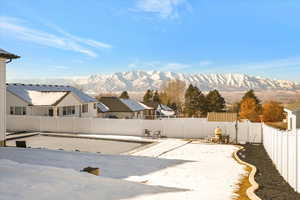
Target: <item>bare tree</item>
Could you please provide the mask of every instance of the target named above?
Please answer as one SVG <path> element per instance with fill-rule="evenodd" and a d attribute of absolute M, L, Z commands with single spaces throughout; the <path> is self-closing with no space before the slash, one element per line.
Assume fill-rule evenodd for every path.
<path fill-rule="evenodd" d="M 177 80 L 171 80 L 164 83 L 161 89 L 160 97 L 162 103 L 168 105 L 172 104 L 176 104 L 179 112 L 181 109 L 184 101 L 184 97 L 186 86 L 186 85 L 184 81 L 179 80 L 175 79 Z"/>

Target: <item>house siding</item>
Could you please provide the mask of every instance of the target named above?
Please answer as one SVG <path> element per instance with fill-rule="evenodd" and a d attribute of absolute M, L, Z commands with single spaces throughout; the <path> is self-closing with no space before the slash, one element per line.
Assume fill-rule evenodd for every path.
<path fill-rule="evenodd" d="M 6 115 L 5 111 L 6 105 L 6 66 L 5 59 L 1 59 L 0 57 L 0 146 L 4 146 L 5 135 L 6 131 Z"/>
<path fill-rule="evenodd" d="M 9 116 L 10 112 L 10 107 L 19 106 L 26 107 L 27 111 L 28 109 L 28 103 L 24 101 L 10 92 L 8 90 L 6 93 L 6 112 Z M 25 114 L 30 115 L 28 112 Z"/>
<path fill-rule="evenodd" d="M 88 111 L 87 113 L 83 113 L 82 112 L 81 117 L 96 117 L 97 115 L 97 108 L 94 107 L 94 103 L 95 104 L 93 101 L 92 103 L 88 103 Z"/>
<path fill-rule="evenodd" d="M 80 106 L 82 103 L 71 93 L 69 93 L 63 100 L 59 102 L 60 103 L 55 106 L 58 108 L 59 108 L 59 116 L 63 116 L 63 107 L 66 106 L 75 106 L 75 114 L 73 115 L 66 115 L 69 116 L 73 116 L 78 117 L 80 116 L 80 112 L 81 112 Z"/>
<path fill-rule="evenodd" d="M 101 117 L 106 118 L 110 116 L 115 116 L 120 119 L 126 119 L 124 118 L 134 119 L 138 119 L 136 118 L 142 119 L 144 118 L 144 114 L 143 111 L 140 111 L 136 112 L 108 112 L 99 114 L 98 117 Z"/>

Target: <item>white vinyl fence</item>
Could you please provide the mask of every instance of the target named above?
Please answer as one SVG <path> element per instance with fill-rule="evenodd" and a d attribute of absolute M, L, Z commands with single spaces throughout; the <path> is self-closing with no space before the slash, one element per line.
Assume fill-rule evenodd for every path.
<path fill-rule="evenodd" d="M 171 138 L 206 138 L 214 135 L 214 129 L 218 127 L 222 129 L 224 134 L 230 135 L 231 140 L 234 141 L 236 137 L 236 133 L 235 122 L 207 122 L 206 120 L 197 118 L 173 118 L 157 120 L 131 119 L 114 119 L 92 118 L 64 117 L 49 117 L 27 116 L 17 116 L 7 115 L 7 130 L 14 131 L 29 131 L 52 132 L 86 133 L 87 134 L 104 134 L 123 135 L 142 136 L 146 128 L 152 131 L 161 131 L 162 135 Z M 261 143 L 262 136 L 261 135 L 262 128 L 260 123 L 243 122 L 238 124 L 238 142 L 244 142 Z"/>
<path fill-rule="evenodd" d="M 281 131 L 263 124 L 263 144 L 269 156 L 280 173 L 284 178 L 290 185 L 292 187 L 298 192 L 300 192 L 300 130 L 296 131 Z"/>

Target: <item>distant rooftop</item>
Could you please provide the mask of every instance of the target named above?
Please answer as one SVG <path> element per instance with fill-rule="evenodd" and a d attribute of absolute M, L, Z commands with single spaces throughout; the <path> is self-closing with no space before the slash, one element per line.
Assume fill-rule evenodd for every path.
<path fill-rule="evenodd" d="M 0 58 L 13 59 L 19 58 L 21 57 L 14 54 L 8 52 L 0 48 Z"/>
<path fill-rule="evenodd" d="M 78 98 L 82 103 L 97 102 L 97 100 L 96 99 L 89 96 L 83 92 L 76 88 L 70 86 L 56 85 L 52 85 L 26 84 L 15 83 L 13 84 L 6 84 L 7 86 L 7 91 L 8 91 L 17 96 L 23 100 L 29 103 L 34 103 L 32 100 L 32 95 L 36 96 L 41 95 L 46 98 L 46 96 L 50 96 L 52 97 L 56 96 L 58 100 L 60 95 L 62 97 L 67 93 L 65 92 L 70 92 Z M 39 93 L 35 93 L 31 91 L 41 92 Z M 50 93 L 54 93 L 52 95 L 48 94 Z M 36 101 L 35 104 L 39 104 Z"/>
<path fill-rule="evenodd" d="M 108 107 L 110 112 L 136 112 L 149 109 L 150 108 L 146 106 L 139 102 L 132 99 L 124 99 L 116 97 L 101 97 L 100 100 L 104 105 Z"/>

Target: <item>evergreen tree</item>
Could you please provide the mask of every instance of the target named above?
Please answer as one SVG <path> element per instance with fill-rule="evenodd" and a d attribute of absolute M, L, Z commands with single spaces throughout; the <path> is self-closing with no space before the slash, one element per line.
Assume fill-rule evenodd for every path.
<path fill-rule="evenodd" d="M 197 103 L 198 101 L 197 107 L 200 112 L 202 116 L 206 116 L 207 112 L 207 100 L 204 94 L 199 90 L 198 89 L 197 96 Z"/>
<path fill-rule="evenodd" d="M 185 97 L 185 111 L 188 116 L 194 116 L 198 114 L 198 113 L 205 114 L 206 112 L 205 105 L 206 107 L 206 100 L 204 94 L 196 87 L 192 85 L 189 85 L 188 89 L 186 90 Z"/>
<path fill-rule="evenodd" d="M 130 98 L 127 91 L 123 91 L 120 96 L 119 98 L 128 99 Z"/>
<path fill-rule="evenodd" d="M 143 102 L 147 103 L 152 102 L 153 102 L 153 91 L 151 90 L 147 90 L 147 91 L 144 96 L 143 98 Z"/>
<path fill-rule="evenodd" d="M 220 94 L 218 91 L 219 90 L 213 90 L 208 93 L 206 97 L 207 106 L 206 108 L 208 112 L 220 112 L 224 111 L 225 105 L 225 100 Z"/>
<path fill-rule="evenodd" d="M 161 101 L 160 100 L 160 96 L 157 90 L 156 90 L 153 96 L 153 102 L 155 102 L 160 103 Z"/>
<path fill-rule="evenodd" d="M 196 92 L 195 87 L 191 84 L 190 84 L 185 93 L 185 98 L 184 109 L 186 114 L 190 117 L 194 115 L 196 111 L 196 100 L 195 98 L 196 94 L 195 94 Z"/>

